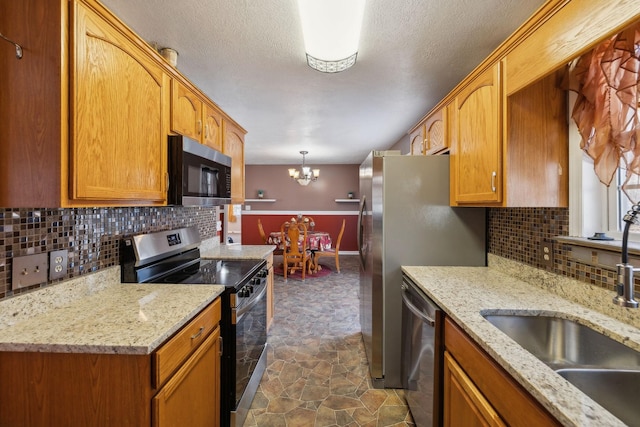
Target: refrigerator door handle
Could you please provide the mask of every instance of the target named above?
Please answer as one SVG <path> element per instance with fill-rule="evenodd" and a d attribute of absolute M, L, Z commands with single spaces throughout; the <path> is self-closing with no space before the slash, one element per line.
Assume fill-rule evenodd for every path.
<path fill-rule="evenodd" d="M 365 257 L 363 245 L 363 236 L 364 218 L 363 218 L 366 206 L 366 196 L 362 195 L 360 204 L 360 208 L 358 216 L 358 222 L 357 226 L 358 232 L 358 247 L 360 262 L 363 268 L 365 267 Z"/>

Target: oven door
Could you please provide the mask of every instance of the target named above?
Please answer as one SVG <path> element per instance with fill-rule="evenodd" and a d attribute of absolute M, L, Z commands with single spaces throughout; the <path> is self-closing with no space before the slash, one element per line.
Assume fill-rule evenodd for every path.
<path fill-rule="evenodd" d="M 236 312 L 235 335 L 235 409 L 231 411 L 231 426 L 242 426 L 250 408 L 259 384 L 266 368 L 266 348 L 267 338 L 266 315 L 267 304 L 266 297 L 266 285 L 262 285 L 258 294 L 250 303 Z"/>

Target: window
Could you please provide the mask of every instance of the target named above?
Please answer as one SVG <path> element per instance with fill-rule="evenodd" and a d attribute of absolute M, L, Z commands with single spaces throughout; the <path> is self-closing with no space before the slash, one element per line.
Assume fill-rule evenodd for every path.
<path fill-rule="evenodd" d="M 630 208 L 632 204 L 620 188 L 625 176 L 624 169 L 619 168 L 616 173 L 615 181 L 608 187 L 601 183 L 595 173 L 593 160 L 580 149 L 581 136 L 572 118 L 568 116 L 569 128 L 570 207 L 569 218 L 570 236 L 579 237 L 587 237 L 592 236 L 597 232 L 606 232 L 607 235 L 616 239 L 621 239 L 624 225 L 622 218 Z M 640 226 L 633 225 L 628 240 L 640 242 Z M 576 98 L 575 93 L 569 92 L 569 116 Z"/>

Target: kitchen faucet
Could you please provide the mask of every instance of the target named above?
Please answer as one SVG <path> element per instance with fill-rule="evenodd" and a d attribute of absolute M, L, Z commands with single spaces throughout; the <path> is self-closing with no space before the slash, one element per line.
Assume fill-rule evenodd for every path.
<path fill-rule="evenodd" d="M 638 308 L 638 303 L 634 298 L 634 272 L 640 271 L 640 268 L 634 268 L 628 261 L 628 237 L 630 226 L 638 223 L 637 215 L 640 214 L 640 202 L 634 204 L 622 219 L 625 223 L 622 240 L 621 263 L 616 265 L 617 269 L 617 294 L 613 299 L 613 303 L 623 307 L 634 308 Z"/>

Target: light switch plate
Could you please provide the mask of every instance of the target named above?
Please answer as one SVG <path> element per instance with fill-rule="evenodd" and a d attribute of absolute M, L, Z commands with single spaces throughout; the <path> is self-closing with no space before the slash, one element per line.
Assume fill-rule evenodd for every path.
<path fill-rule="evenodd" d="M 12 260 L 12 289 L 14 290 L 29 286 L 48 282 L 47 281 L 47 276 L 48 266 L 46 253 L 30 255 L 19 257 L 14 257 Z"/>
<path fill-rule="evenodd" d="M 49 280 L 54 280 L 63 278 L 67 275 L 68 265 L 68 250 L 57 250 L 49 253 Z"/>

